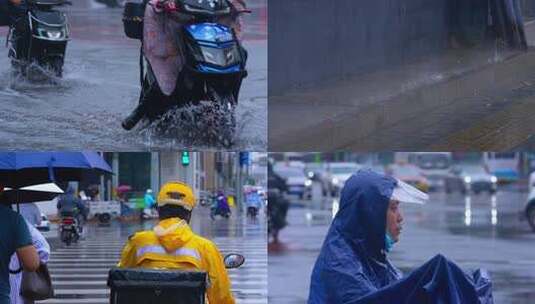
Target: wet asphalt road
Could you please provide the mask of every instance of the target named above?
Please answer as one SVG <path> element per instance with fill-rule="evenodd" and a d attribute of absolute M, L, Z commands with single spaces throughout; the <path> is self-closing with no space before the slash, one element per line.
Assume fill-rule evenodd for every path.
<path fill-rule="evenodd" d="M 66 303 L 73 304 L 102 304 L 109 303 L 109 290 L 106 284 L 108 270 L 118 262 L 121 251 L 128 236 L 140 230 L 152 229 L 155 221 L 147 221 L 143 223 L 123 223 L 115 222 L 110 226 L 88 225 L 85 239 L 68 247 L 60 243 L 57 237 L 57 228 L 54 224 L 52 231 L 44 233 L 52 247 L 49 265 L 55 291 L 55 298 L 40 302 L 54 304 Z M 261 216 L 254 222 L 234 214 L 230 219 L 217 218 L 213 222 L 209 216 L 209 209 L 200 206 L 194 213 L 192 220 L 192 229 L 197 233 L 215 242 L 223 255 L 230 253 L 239 253 L 245 256 L 246 262 L 241 268 L 228 270 L 232 285 L 232 291 L 238 304 L 267 304 L 267 258 L 265 217 Z"/>
<path fill-rule="evenodd" d="M 68 43 L 64 77 L 56 84 L 30 82 L 11 74 L 6 48 L 0 48 L 0 142 L 3 149 L 89 149 L 121 151 L 136 149 L 143 150 L 189 148 L 212 148 L 213 144 L 196 143 L 192 146 L 178 137 L 157 135 L 153 129 L 125 132 L 120 125 L 121 120 L 136 106 L 139 94 L 139 41 L 129 39 L 124 35 L 121 18 L 122 8 L 108 8 L 91 0 L 76 0 L 73 7 L 66 8 L 70 22 L 72 41 Z M 238 130 L 233 150 L 265 150 L 267 133 L 267 0 L 250 0 L 249 5 L 254 13 L 244 17 L 244 45 L 249 51 L 248 71 L 250 76 L 243 82 L 237 114 Z M 0 28 L 0 44 L 4 46 L 6 28 Z"/>
<path fill-rule="evenodd" d="M 501 151 L 513 149 L 528 149 L 533 147 L 534 122 L 535 54 L 532 47 L 526 52 L 507 51 L 490 44 L 467 49 L 452 49 L 398 65 L 390 65 L 372 72 L 353 76 L 340 75 L 341 79 L 327 79 L 313 86 L 294 89 L 269 98 L 269 151 L 313 151 L 357 150 L 372 151 L 392 150 L 401 151 L 411 150 L 428 151 Z M 526 30 L 530 46 L 535 46 L 535 24 L 531 21 Z"/>
<path fill-rule="evenodd" d="M 468 271 L 483 267 L 488 270 L 493 280 L 493 292 L 496 303 L 505 303 L 526 304 L 535 302 L 535 263 L 534 254 L 535 234 L 531 231 L 527 222 L 519 220 L 519 213 L 527 197 L 527 193 L 508 187 L 493 196 L 486 194 L 465 196 L 458 194 L 433 193 L 428 204 L 423 206 L 411 205 L 402 205 L 405 222 L 399 243 L 395 245 L 390 255 L 391 261 L 405 273 L 421 265 L 435 255 L 441 253 Z M 293 204 L 288 216 L 289 226 L 280 233 L 281 245 L 269 247 L 269 299 L 275 303 L 305 303 L 307 299 L 311 272 L 332 217 L 332 198 L 321 200 L 316 197 L 310 201 L 292 200 Z"/>

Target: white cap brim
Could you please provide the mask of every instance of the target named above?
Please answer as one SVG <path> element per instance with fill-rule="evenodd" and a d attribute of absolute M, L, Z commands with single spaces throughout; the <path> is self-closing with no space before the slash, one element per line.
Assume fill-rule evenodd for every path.
<path fill-rule="evenodd" d="M 398 179 L 397 181 L 397 185 L 394 189 L 390 200 L 396 200 L 403 203 L 425 204 L 429 200 L 429 196 L 425 193 L 410 185 Z"/>

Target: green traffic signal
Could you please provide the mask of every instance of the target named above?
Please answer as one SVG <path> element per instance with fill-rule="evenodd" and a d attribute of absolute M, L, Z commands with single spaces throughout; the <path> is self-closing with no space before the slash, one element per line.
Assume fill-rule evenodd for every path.
<path fill-rule="evenodd" d="M 189 152 L 182 152 L 182 165 L 184 166 L 188 166 L 190 163 L 190 156 Z"/>

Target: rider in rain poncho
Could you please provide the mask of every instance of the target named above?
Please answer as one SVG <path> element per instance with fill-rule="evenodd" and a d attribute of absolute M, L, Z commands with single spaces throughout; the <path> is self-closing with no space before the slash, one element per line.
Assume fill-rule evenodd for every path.
<path fill-rule="evenodd" d="M 402 218 L 398 210 L 390 210 L 402 202 L 422 203 L 427 199 L 427 195 L 406 184 L 391 177 L 378 174 L 367 169 L 356 173 L 347 181 L 342 191 L 339 211 L 333 221 L 313 270 L 308 303 L 313 304 L 335 303 L 340 304 L 359 303 L 492 303 L 492 298 L 489 281 L 480 271 L 470 277 L 462 272 L 454 263 L 439 255 L 405 277 L 387 260 L 387 253 L 396 241 L 401 230 Z"/>
<path fill-rule="evenodd" d="M 179 11 L 174 0 L 149 0 L 145 12 L 143 34 L 143 53 L 151 69 L 154 73 L 154 79 L 146 80 L 146 87 L 140 97 L 139 104 L 129 116 L 122 121 L 123 129 L 130 130 L 140 121 L 145 114 L 150 100 L 154 99 L 161 100 L 173 95 L 173 93 L 180 94 L 180 92 L 175 92 L 178 78 L 186 60 L 184 46 L 181 42 L 180 28 L 192 21 L 192 17 Z M 231 27 L 241 40 L 242 24 L 239 12 L 246 10 L 246 0 L 228 0 L 235 14 L 231 16 L 218 17 L 218 23 Z"/>

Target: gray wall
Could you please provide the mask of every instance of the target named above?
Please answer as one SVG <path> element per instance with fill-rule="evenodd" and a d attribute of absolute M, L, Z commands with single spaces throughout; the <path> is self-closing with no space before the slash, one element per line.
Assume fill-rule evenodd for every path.
<path fill-rule="evenodd" d="M 269 0 L 269 57 L 268 63 L 269 95 L 278 95 L 289 89 L 302 86 L 311 86 L 321 81 L 336 80 L 348 75 L 352 75 L 399 63 L 444 49 L 447 43 L 446 12 L 446 0 Z M 488 0 L 470 0 L 471 3 Z"/>

